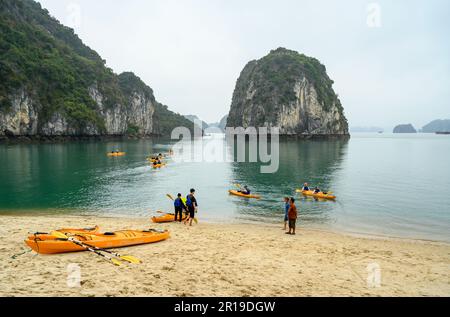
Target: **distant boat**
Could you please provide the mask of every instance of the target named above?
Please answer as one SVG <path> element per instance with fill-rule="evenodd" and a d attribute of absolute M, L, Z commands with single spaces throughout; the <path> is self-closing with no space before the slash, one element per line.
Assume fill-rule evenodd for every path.
<path fill-rule="evenodd" d="M 450 132 L 436 132 L 437 135 L 450 135 Z"/>

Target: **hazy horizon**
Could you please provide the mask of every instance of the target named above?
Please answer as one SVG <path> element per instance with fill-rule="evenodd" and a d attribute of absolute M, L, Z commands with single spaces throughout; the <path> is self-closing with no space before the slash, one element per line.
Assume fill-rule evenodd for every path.
<path fill-rule="evenodd" d="M 229 110 L 236 80 L 247 62 L 265 56 L 273 49 L 285 47 L 317 58 L 326 66 L 330 77 L 335 81 L 334 90 L 339 94 L 351 127 L 379 126 L 388 131 L 398 124 L 411 123 L 419 129 L 432 120 L 450 118 L 450 61 L 450 45 L 448 41 L 450 2 L 442 0 L 429 1 L 363 1 L 353 0 L 342 3 L 327 1 L 256 1 L 190 0 L 186 1 L 162 0 L 147 1 L 133 0 L 126 2 L 99 0 L 94 2 L 85 0 L 38 0 L 62 24 L 72 27 L 86 45 L 97 51 L 115 72 L 132 71 L 154 90 L 156 98 L 177 113 L 196 115 L 207 123 L 218 122 Z"/>

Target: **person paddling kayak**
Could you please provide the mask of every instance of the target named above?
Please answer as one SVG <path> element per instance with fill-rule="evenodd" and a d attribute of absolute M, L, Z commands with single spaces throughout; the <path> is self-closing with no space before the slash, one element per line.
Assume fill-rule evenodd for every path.
<path fill-rule="evenodd" d="M 241 193 L 245 195 L 251 195 L 251 190 L 247 187 L 249 186 L 244 186 L 244 189 L 238 191 Z"/>
<path fill-rule="evenodd" d="M 310 189 L 308 183 L 305 183 L 302 189 L 302 191 L 309 191 Z"/>
<path fill-rule="evenodd" d="M 186 204 L 188 211 L 188 215 L 187 219 L 184 222 L 184 224 L 187 224 L 187 222 L 190 222 L 190 226 L 192 226 L 193 221 L 195 217 L 195 213 L 198 208 L 198 204 L 196 199 L 195 196 L 195 189 L 191 189 L 190 192 L 190 193 L 187 197 Z"/>
<path fill-rule="evenodd" d="M 319 187 L 315 187 L 314 192 L 314 194 L 318 194 L 322 192 L 321 191 Z"/>

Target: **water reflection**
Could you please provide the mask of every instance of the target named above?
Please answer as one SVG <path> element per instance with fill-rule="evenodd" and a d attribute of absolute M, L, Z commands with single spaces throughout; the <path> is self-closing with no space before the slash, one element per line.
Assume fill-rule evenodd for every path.
<path fill-rule="evenodd" d="M 37 145 L 0 145 L 0 211 L 8 210 L 12 212 L 33 211 L 83 212 L 104 215 L 147 217 L 156 210 L 173 210 L 173 205 L 165 194 L 186 194 L 192 187 L 197 189 L 201 221 L 236 221 L 281 222 L 283 218 L 283 197 L 295 195 L 299 199 L 300 225 L 333 227 L 347 231 L 436 239 L 449 241 L 450 223 L 450 195 L 446 195 L 450 187 L 449 167 L 450 143 L 448 138 L 419 134 L 414 136 L 388 135 L 355 136 L 350 140 L 308 141 L 280 140 L 280 167 L 276 174 L 260 174 L 260 163 L 208 162 L 182 162 L 169 159 L 167 168 L 159 170 L 151 168 L 145 158 L 150 154 L 166 151 L 175 142 L 168 140 L 148 140 L 117 142 L 95 142 Z M 295 189 L 301 187 L 304 181 L 335 193 L 338 198 L 336 202 L 315 200 L 296 194 Z M 229 195 L 228 190 L 234 188 L 233 184 L 249 185 L 254 192 L 263 195 L 262 200 L 248 200 Z M 224 147 L 226 154 L 231 152 L 223 136 L 213 136 L 202 140 L 204 144 Z M 128 153 L 124 158 L 108 158 L 106 153 L 117 148 Z"/>
<path fill-rule="evenodd" d="M 302 221 L 318 223 L 324 223 L 330 220 L 330 211 L 336 207 L 332 201 L 317 200 L 305 197 L 295 193 L 295 189 L 300 188 L 305 181 L 314 186 L 318 186 L 325 190 L 331 190 L 334 186 L 335 173 L 340 167 L 345 157 L 348 145 L 348 140 L 310 141 L 280 140 L 280 163 L 279 170 L 274 174 L 260 174 L 260 167 L 262 163 L 232 163 L 233 178 L 232 182 L 237 184 L 248 185 L 254 192 L 262 195 L 264 199 L 249 202 L 240 198 L 234 199 L 240 217 L 247 219 L 266 217 L 276 220 L 282 219 L 283 207 L 282 199 L 286 196 L 294 196 L 298 198 L 300 211 L 303 215 Z M 235 156 L 237 149 L 235 146 Z M 249 148 L 247 145 L 247 153 Z"/>

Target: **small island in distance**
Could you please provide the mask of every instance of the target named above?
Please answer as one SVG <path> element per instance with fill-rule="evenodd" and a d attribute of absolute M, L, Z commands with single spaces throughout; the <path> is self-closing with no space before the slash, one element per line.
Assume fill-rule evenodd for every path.
<path fill-rule="evenodd" d="M 427 133 L 446 134 L 450 134 L 450 119 L 445 119 L 443 120 L 435 120 L 424 126 L 421 131 L 423 133 Z"/>
<path fill-rule="evenodd" d="M 393 131 L 394 134 L 403 133 L 417 133 L 417 131 L 412 124 L 403 124 L 396 126 Z"/>
<path fill-rule="evenodd" d="M 439 120 L 439 119 L 431 122 L 426 125 L 421 129 L 417 130 L 416 129 L 412 124 L 403 124 L 399 125 L 394 128 L 393 133 L 397 134 L 398 133 L 433 133 L 443 135 L 449 135 L 450 133 L 450 119 Z"/>

